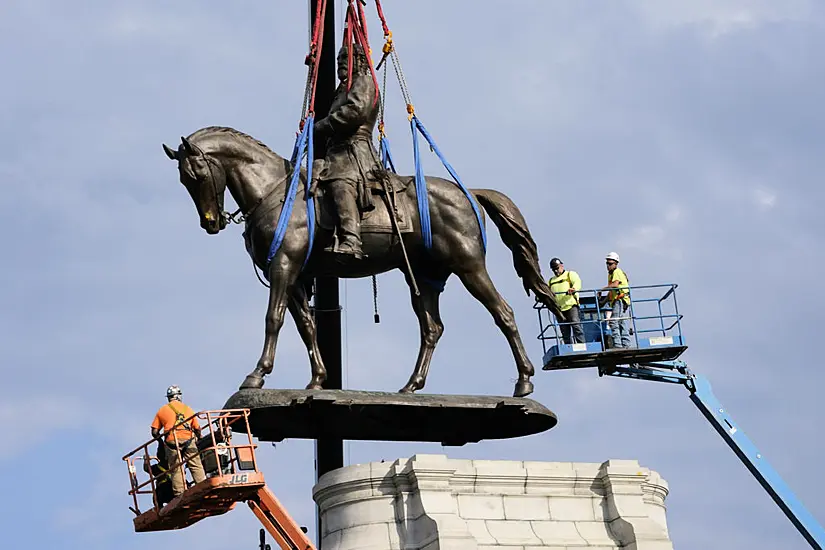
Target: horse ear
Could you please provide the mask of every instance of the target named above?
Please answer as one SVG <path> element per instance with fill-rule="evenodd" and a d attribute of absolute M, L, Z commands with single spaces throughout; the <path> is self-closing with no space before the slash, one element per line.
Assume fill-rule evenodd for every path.
<path fill-rule="evenodd" d="M 164 143 L 163 146 L 164 151 L 168 157 L 172 160 L 178 160 L 177 150 L 173 150 Z"/>
<path fill-rule="evenodd" d="M 188 154 L 194 154 L 192 155 L 198 154 L 199 151 L 188 141 L 185 137 L 181 136 L 181 140 L 185 150 Z"/>

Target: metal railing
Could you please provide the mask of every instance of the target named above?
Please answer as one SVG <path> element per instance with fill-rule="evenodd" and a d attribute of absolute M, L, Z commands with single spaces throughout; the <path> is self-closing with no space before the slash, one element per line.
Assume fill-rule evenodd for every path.
<path fill-rule="evenodd" d="M 138 495 L 151 495 L 153 509 L 158 513 L 162 507 L 158 494 L 158 486 L 163 482 L 171 484 L 171 469 L 163 469 L 157 456 L 150 453 L 149 447 L 155 443 L 165 446 L 166 453 L 173 452 L 177 453 L 176 466 L 186 489 L 188 485 L 186 478 L 186 466 L 197 456 L 201 458 L 202 465 L 209 453 L 214 453 L 215 467 L 208 472 L 204 469 L 206 477 L 237 474 L 241 471 L 259 471 L 252 436 L 249 426 L 249 409 L 227 409 L 202 411 L 176 423 L 172 430 L 150 440 L 123 456 L 128 468 L 131 488 L 128 493 L 133 499 L 134 506 L 129 508 L 137 515 L 142 514 Z M 201 426 L 201 437 L 191 443 L 198 446 L 199 452 L 183 461 L 177 437 L 177 428 L 185 425 L 190 426 L 195 417 Z M 232 425 L 238 422 L 243 422 L 241 437 L 247 441 L 239 444 L 232 444 Z M 175 450 L 165 444 L 164 440 L 169 434 L 173 435 Z M 141 471 L 146 474 L 147 479 L 141 481 L 136 463 L 142 463 Z M 152 465 L 159 466 L 157 475 L 152 473 Z M 222 463 L 221 456 L 228 457 L 225 463 Z M 167 465 L 172 462 L 167 454 Z"/>
<path fill-rule="evenodd" d="M 602 351 L 613 348 L 612 333 L 618 321 L 629 320 L 631 328 L 631 347 L 640 347 L 640 340 L 651 340 L 655 342 L 657 338 L 678 337 L 678 341 L 682 342 L 682 331 L 681 322 L 683 317 L 679 312 L 676 294 L 677 284 L 668 284 L 615 287 L 613 291 L 626 291 L 630 301 L 625 314 L 620 317 L 613 317 L 611 304 L 607 302 L 608 291 L 604 289 L 582 289 L 577 294 L 580 313 L 580 323 L 585 337 L 585 342 L 600 342 Z M 537 310 L 540 330 L 537 338 L 542 342 L 543 353 L 560 344 L 577 342 L 564 342 L 563 338 L 562 327 L 578 324 L 573 322 L 562 322 L 542 304 L 537 300 L 533 307 Z M 567 293 L 554 293 L 559 296 Z"/>

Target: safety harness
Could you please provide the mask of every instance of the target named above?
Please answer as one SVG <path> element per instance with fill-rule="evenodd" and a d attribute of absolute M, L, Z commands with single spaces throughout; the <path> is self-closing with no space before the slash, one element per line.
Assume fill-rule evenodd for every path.
<path fill-rule="evenodd" d="M 173 406 L 173 402 L 169 401 L 168 405 L 176 415 L 175 422 L 172 429 L 169 434 L 182 428 L 191 432 L 194 433 L 190 422 L 187 422 L 185 415 Z M 185 442 L 177 441 L 185 447 L 187 447 L 194 438 L 194 436 Z M 174 440 L 170 442 L 165 438 L 166 443 L 171 446 L 175 445 Z"/>

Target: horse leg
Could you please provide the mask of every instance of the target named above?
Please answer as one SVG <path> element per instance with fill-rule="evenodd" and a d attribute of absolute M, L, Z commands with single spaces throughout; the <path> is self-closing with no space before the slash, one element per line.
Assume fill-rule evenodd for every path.
<path fill-rule="evenodd" d="M 307 349 L 311 366 L 312 378 L 306 389 L 321 389 L 327 374 L 318 345 L 317 338 L 316 326 L 310 310 L 306 291 L 301 281 L 297 281 L 293 286 L 289 294 L 288 307 L 294 319 L 301 337 Z"/>
<path fill-rule="evenodd" d="M 482 265 L 478 270 L 457 274 L 466 288 L 475 298 L 481 302 L 494 318 L 495 323 L 506 337 L 514 356 L 519 376 L 514 393 L 514 397 L 524 397 L 533 392 L 533 384 L 529 378 L 535 374 L 534 368 L 527 355 L 519 334 L 512 309 L 497 291 L 485 267 Z"/>
<path fill-rule="evenodd" d="M 270 266 L 270 274 L 278 273 L 276 277 L 270 277 L 269 301 L 266 315 L 264 344 L 262 353 L 255 369 L 245 379 L 239 389 L 257 389 L 264 386 L 264 377 L 273 370 L 275 352 L 279 331 L 283 325 L 285 312 L 288 300 L 288 293 L 295 282 L 296 275 L 289 275 L 296 272 L 288 258 L 280 253 L 273 261 L 280 260 L 277 267 Z"/>
<path fill-rule="evenodd" d="M 434 288 L 425 282 L 419 287 L 420 295 L 416 296 L 411 286 L 411 293 L 412 305 L 419 321 L 420 329 L 420 348 L 415 368 L 407 384 L 401 389 L 399 393 L 412 393 L 424 387 L 433 353 L 438 341 L 443 333 L 444 327 L 440 316 L 439 301 L 441 291 Z"/>

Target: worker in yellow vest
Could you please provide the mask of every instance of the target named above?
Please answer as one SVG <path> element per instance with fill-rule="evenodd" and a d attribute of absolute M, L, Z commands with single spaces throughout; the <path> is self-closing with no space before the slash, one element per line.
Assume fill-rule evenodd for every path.
<path fill-rule="evenodd" d="M 612 310 L 611 316 L 608 323 L 611 331 L 613 348 L 631 348 L 631 328 L 629 283 L 626 273 L 618 266 L 620 259 L 616 252 L 610 252 L 605 258 L 608 275 L 608 285 L 600 290 L 608 292 L 607 296 L 600 295 L 600 305 L 609 304 Z"/>
<path fill-rule="evenodd" d="M 553 258 L 550 262 L 550 267 L 554 274 L 548 284 L 555 297 L 562 315 L 558 318 L 562 334 L 562 339 L 565 344 L 584 343 L 585 339 L 583 328 L 580 322 L 580 314 L 578 293 L 581 289 L 581 280 L 577 272 L 565 270 L 563 262 L 558 258 Z"/>

